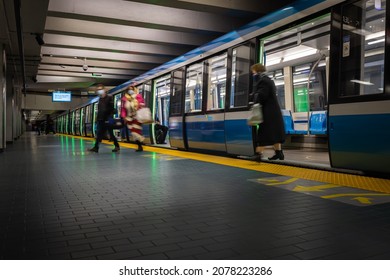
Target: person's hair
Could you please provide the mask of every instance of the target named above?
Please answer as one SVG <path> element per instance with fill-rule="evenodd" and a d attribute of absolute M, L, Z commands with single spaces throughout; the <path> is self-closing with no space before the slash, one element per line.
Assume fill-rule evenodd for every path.
<path fill-rule="evenodd" d="M 96 88 L 98 89 L 99 88 L 104 89 L 105 88 L 103 84 L 99 83 L 101 84 L 98 84 Z"/>
<path fill-rule="evenodd" d="M 261 73 L 266 72 L 266 68 L 263 64 L 259 63 L 255 64 L 251 66 L 251 71 L 255 71 L 257 73 Z"/>

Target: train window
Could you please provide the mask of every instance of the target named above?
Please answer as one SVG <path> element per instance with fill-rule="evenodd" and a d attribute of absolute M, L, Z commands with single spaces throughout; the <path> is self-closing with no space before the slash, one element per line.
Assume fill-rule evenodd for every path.
<path fill-rule="evenodd" d="M 326 81 L 325 76 L 325 60 L 321 60 L 316 67 L 311 63 L 297 66 L 293 67 L 293 88 L 294 110 L 296 112 L 300 112 L 317 111 L 324 110 L 325 104 Z"/>
<path fill-rule="evenodd" d="M 114 96 L 114 107 L 115 111 L 114 116 L 115 118 L 119 118 L 120 117 L 121 107 L 121 100 L 122 94 L 117 94 L 115 95 Z"/>
<path fill-rule="evenodd" d="M 306 22 L 300 25 L 262 39 L 261 38 L 260 45 L 263 52 L 262 61 L 266 66 L 268 73 L 274 81 L 277 88 L 277 96 L 281 108 L 291 110 L 294 112 L 306 112 L 311 111 L 324 110 L 326 105 L 325 103 L 327 92 L 326 62 L 329 55 L 330 43 L 330 15 L 326 14 Z"/>
<path fill-rule="evenodd" d="M 152 83 L 153 82 L 149 81 L 145 83 L 143 89 L 143 95 L 145 102 L 146 106 L 151 106 L 152 88 Z"/>
<path fill-rule="evenodd" d="M 285 103 L 285 97 L 284 78 L 284 73 L 282 68 L 281 70 L 277 70 L 268 72 L 268 76 L 274 81 L 276 88 L 276 93 L 279 104 L 282 110 L 286 108 Z"/>
<path fill-rule="evenodd" d="M 90 123 L 90 114 L 91 116 L 90 111 L 90 107 L 88 104 L 85 108 L 85 123 Z"/>
<path fill-rule="evenodd" d="M 172 75 L 173 82 L 172 83 L 172 90 L 170 104 L 171 108 L 170 110 L 171 116 L 175 116 L 183 114 L 182 113 L 182 105 L 183 89 L 184 69 L 181 69 L 174 71 Z"/>
<path fill-rule="evenodd" d="M 385 25 L 386 1 L 357 1 L 351 4 L 344 6 L 342 10 L 342 24 L 341 59 L 340 67 L 341 75 L 340 97 L 359 96 L 373 94 L 380 94 L 384 92 L 383 88 L 384 82 L 384 61 L 385 39 Z"/>
<path fill-rule="evenodd" d="M 203 63 L 199 63 L 190 66 L 187 68 L 186 77 L 186 87 L 185 108 L 185 112 L 188 113 L 194 112 L 198 112 L 202 110 L 202 98 L 203 90 L 202 92 L 203 82 Z"/>
<path fill-rule="evenodd" d="M 248 103 L 249 84 L 249 80 L 250 60 L 250 45 L 243 45 L 233 49 L 232 54 L 232 65 L 231 80 L 230 103 L 230 108 L 241 107 L 245 107 Z"/>
<path fill-rule="evenodd" d="M 214 110 L 224 109 L 225 105 L 226 85 L 227 60 L 227 59 L 227 52 L 222 55 L 211 58 L 207 61 L 208 69 L 208 83 L 207 104 L 207 111 Z"/>
<path fill-rule="evenodd" d="M 170 95 L 170 85 L 171 81 L 170 74 L 159 79 L 155 82 L 156 86 L 155 103 L 156 113 L 155 111 L 155 116 L 161 124 L 165 126 L 169 126 L 169 117 Z"/>

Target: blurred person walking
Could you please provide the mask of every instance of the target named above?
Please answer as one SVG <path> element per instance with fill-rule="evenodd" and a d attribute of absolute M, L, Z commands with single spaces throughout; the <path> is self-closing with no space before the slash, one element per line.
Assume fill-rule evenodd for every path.
<path fill-rule="evenodd" d="M 145 106 L 145 102 L 142 96 L 138 93 L 138 89 L 134 86 L 130 85 L 127 91 L 122 98 L 121 115 L 128 127 L 131 132 L 131 134 L 138 146 L 137 152 L 143 151 L 143 147 L 142 147 L 144 139 L 145 139 L 142 133 L 142 124 L 137 120 L 136 115 L 137 111 Z"/>
<path fill-rule="evenodd" d="M 94 147 L 88 150 L 90 151 L 98 153 L 99 149 L 99 144 L 108 130 L 110 137 L 114 142 L 115 147 L 111 152 L 118 152 L 120 149 L 119 144 L 115 136 L 114 136 L 112 127 L 109 124 L 109 118 L 113 116 L 114 112 L 115 112 L 113 99 L 111 95 L 108 95 L 103 85 L 99 84 L 97 87 L 96 92 L 99 96 L 98 106 L 97 119 L 97 136 Z"/>

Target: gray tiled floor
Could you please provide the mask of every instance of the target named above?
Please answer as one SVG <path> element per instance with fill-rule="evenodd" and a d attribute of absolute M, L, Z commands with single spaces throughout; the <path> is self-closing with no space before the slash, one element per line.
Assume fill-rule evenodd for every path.
<path fill-rule="evenodd" d="M 247 180 L 275 175 L 185 159 L 171 160 L 149 152 L 137 153 L 130 149 L 122 149 L 119 154 L 111 154 L 111 146 L 102 145 L 99 155 L 85 152 L 92 142 L 61 136 L 37 136 L 29 133 L 7 148 L 0 156 L 0 259 L 386 259 L 390 258 L 390 204 L 384 204 L 367 207 L 358 207 L 259 184 Z"/>

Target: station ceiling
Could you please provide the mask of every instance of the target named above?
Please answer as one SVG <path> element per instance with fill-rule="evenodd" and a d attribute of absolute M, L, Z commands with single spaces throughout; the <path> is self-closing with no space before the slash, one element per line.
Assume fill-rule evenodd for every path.
<path fill-rule="evenodd" d="M 295 1 L 291 0 L 266 1 L 244 0 L 140 0 L 133 1 L 119 0 L 1 0 L 0 15 L 0 39 L 7 47 L 7 69 L 14 73 L 14 83 L 23 86 L 22 63 L 25 65 L 26 94 L 35 93 L 47 94 L 49 90 L 70 90 L 75 95 L 79 94 L 83 95 L 90 91 L 99 83 L 114 87 L 212 40 Z M 23 45 L 24 62 L 21 63 L 17 26 L 19 2 Z"/>

